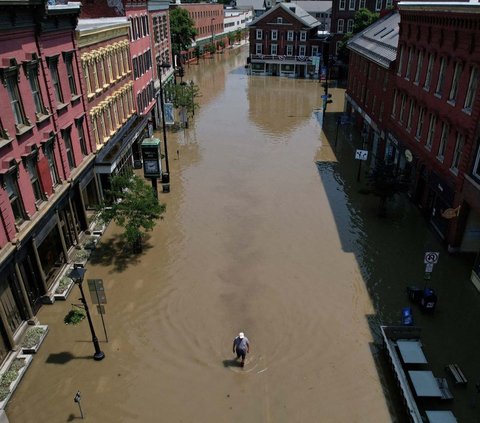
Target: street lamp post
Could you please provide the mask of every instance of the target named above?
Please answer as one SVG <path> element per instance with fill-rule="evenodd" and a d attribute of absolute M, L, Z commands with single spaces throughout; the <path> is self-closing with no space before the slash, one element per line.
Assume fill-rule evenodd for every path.
<path fill-rule="evenodd" d="M 194 87 L 195 85 L 193 80 L 190 81 L 191 92 L 192 110 L 192 116 L 195 116 L 195 106 L 194 99 L 195 101 L 194 92 Z"/>
<path fill-rule="evenodd" d="M 164 101 L 164 97 L 162 79 L 163 69 L 168 69 L 172 66 L 167 62 L 163 62 L 161 63 L 157 63 L 158 74 L 159 80 L 160 93 L 161 111 L 162 123 L 163 137 L 165 160 L 165 170 L 167 171 L 162 174 L 162 183 L 168 184 L 170 180 L 169 170 L 168 151 L 167 142 L 166 127 L 165 118 Z"/>
<path fill-rule="evenodd" d="M 92 341 L 95 349 L 95 353 L 93 356 L 94 360 L 99 361 L 105 358 L 105 354 L 100 348 L 97 336 L 96 336 L 89 310 L 85 297 L 82 285 L 86 269 L 82 267 L 74 267 L 74 269 L 70 272 L 69 276 L 79 287 L 81 295 L 80 301 L 81 301 L 85 310 L 90 330 L 92 337 Z"/>

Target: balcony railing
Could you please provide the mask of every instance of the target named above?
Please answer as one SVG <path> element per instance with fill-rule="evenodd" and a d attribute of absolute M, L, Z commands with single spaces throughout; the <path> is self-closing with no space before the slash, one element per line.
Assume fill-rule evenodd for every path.
<path fill-rule="evenodd" d="M 295 56 L 279 55 L 271 55 L 255 54 L 251 56 L 251 60 L 270 60 L 282 62 L 283 61 L 291 61 L 300 62 L 308 64 L 312 64 L 312 57 L 310 56 L 301 56 L 299 55 Z"/>

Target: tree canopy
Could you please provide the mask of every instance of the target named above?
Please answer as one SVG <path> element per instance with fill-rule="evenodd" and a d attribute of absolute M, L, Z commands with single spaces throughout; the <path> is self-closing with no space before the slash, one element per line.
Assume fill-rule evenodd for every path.
<path fill-rule="evenodd" d="M 195 39 L 197 33 L 195 29 L 195 23 L 189 15 L 187 9 L 176 8 L 170 11 L 170 26 L 172 45 L 172 49 L 173 55 L 179 55 L 182 50 L 187 50 L 191 45 Z"/>
<path fill-rule="evenodd" d="M 146 183 L 144 179 L 136 175 L 132 173 L 124 175 L 121 174 L 111 177 L 111 188 L 106 192 L 107 196 L 111 201 L 100 206 L 98 212 L 98 216 L 100 220 L 107 223 L 112 220 L 119 226 L 125 228 L 124 236 L 127 242 L 137 248 L 141 249 L 141 242 L 147 232 L 153 229 L 157 219 L 160 219 L 166 208 L 165 204 L 161 204 L 154 195 L 151 187 Z"/>

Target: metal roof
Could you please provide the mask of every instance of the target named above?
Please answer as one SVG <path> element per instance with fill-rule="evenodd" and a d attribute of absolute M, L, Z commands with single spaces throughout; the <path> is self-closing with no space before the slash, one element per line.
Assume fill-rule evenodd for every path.
<path fill-rule="evenodd" d="M 292 1 L 292 3 L 299 5 L 302 9 L 311 13 L 324 13 L 331 12 L 332 4 L 331 0 L 301 0 L 297 1 Z"/>
<path fill-rule="evenodd" d="M 112 26 L 116 26 L 120 24 L 128 24 L 128 17 L 104 17 L 102 18 L 78 19 L 77 27 L 77 31 L 85 31 L 94 29 L 107 28 Z"/>
<path fill-rule="evenodd" d="M 250 7 L 254 9 L 255 10 L 265 10 L 266 6 L 265 8 L 264 0 L 236 0 L 236 7 L 239 8 L 245 8 Z"/>
<path fill-rule="evenodd" d="M 399 31 L 400 15 L 398 11 L 392 11 L 391 13 L 383 17 L 359 33 L 354 35 L 346 46 L 351 50 L 361 55 L 383 67 L 389 68 L 392 62 L 396 60 L 397 51 L 399 36 Z"/>

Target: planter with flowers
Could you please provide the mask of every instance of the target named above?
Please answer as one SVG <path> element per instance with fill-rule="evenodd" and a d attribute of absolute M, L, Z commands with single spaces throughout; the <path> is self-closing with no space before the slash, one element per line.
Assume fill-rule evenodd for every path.
<path fill-rule="evenodd" d="M 0 409 L 4 409 L 6 406 L 14 391 L 17 387 L 31 362 L 33 358 L 31 355 L 18 354 L 10 358 L 0 370 Z"/>
<path fill-rule="evenodd" d="M 48 325 L 36 325 L 28 327 L 24 335 L 21 345 L 23 354 L 33 354 L 37 352 L 44 340 L 48 332 Z"/>

